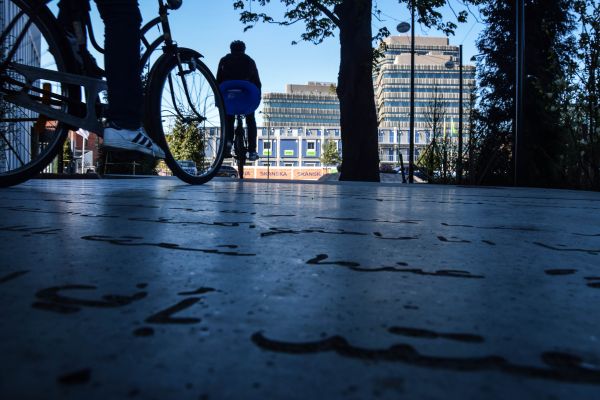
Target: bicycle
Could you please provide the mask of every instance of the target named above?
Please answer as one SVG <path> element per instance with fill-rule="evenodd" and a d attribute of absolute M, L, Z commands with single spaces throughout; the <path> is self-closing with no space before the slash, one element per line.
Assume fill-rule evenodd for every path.
<path fill-rule="evenodd" d="M 234 132 L 233 145 L 236 161 L 238 168 L 239 179 L 244 179 L 244 166 L 247 160 L 248 142 L 246 132 L 243 126 L 243 121 L 244 115 L 251 114 L 257 109 L 261 99 L 260 91 L 257 86 L 248 81 L 242 80 L 232 80 L 221 83 L 220 90 L 224 99 L 227 115 L 234 116 L 236 124 Z"/>
<path fill-rule="evenodd" d="M 5 9 L 11 13 L 5 19 L 0 37 L 0 187 L 11 186 L 25 181 L 42 171 L 62 149 L 68 130 L 82 128 L 99 134 L 103 131 L 101 120 L 107 108 L 99 95 L 106 90 L 106 81 L 84 76 L 62 29 L 47 5 L 51 0 L 8 0 Z M 202 184 L 211 179 L 217 172 L 223 160 L 225 145 L 225 117 L 223 100 L 213 75 L 201 60 L 203 56 L 195 50 L 180 47 L 173 41 L 167 13 L 180 7 L 182 1 L 158 0 L 158 16 L 141 27 L 142 41 L 145 49 L 141 57 L 142 70 L 152 64 L 145 87 L 144 106 L 144 125 L 151 138 L 165 150 L 167 165 L 175 176 L 189 184 Z M 185 149 L 186 158 L 196 162 L 197 174 L 189 173 L 180 166 L 175 157 L 180 146 L 176 141 L 175 129 L 191 131 L 193 143 Z M 102 54 L 103 50 L 97 43 L 88 17 L 86 24 L 90 41 L 94 48 Z M 156 27 L 163 31 L 157 38 L 147 38 L 150 30 Z M 161 45 L 162 53 L 154 62 L 150 62 L 151 57 Z M 29 40 L 33 37 L 40 42 L 39 49 Z M 85 93 L 83 102 L 81 96 L 82 88 Z"/>

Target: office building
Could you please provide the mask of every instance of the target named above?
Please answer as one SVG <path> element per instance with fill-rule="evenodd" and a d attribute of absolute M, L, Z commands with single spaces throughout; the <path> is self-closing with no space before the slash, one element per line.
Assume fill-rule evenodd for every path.
<path fill-rule="evenodd" d="M 433 110 L 435 99 L 439 102 L 438 111 L 442 111 L 443 116 L 437 121 L 438 128 L 437 137 L 447 135 L 455 140 L 458 128 L 459 114 L 459 47 L 450 45 L 448 37 L 415 37 L 415 161 L 433 138 L 432 123 Z M 379 125 L 380 160 L 384 163 L 398 163 L 398 152 L 402 153 L 406 163 L 408 156 L 410 117 L 410 99 L 411 49 L 410 36 L 392 36 L 384 40 L 387 47 L 384 59 L 380 61 L 380 68 L 374 79 Z M 469 133 L 468 118 L 471 92 L 475 84 L 475 66 L 465 65 L 463 69 L 463 115 L 465 139 Z"/>
<path fill-rule="evenodd" d="M 294 84 L 287 84 L 285 93 L 264 93 L 262 97 L 264 126 L 258 128 L 257 150 L 261 158 L 255 165 L 261 166 L 268 165 L 280 167 L 317 167 L 321 166 L 320 158 L 325 142 L 330 140 L 335 142 L 340 150 L 341 139 L 339 126 L 340 122 L 339 101 L 335 92 L 335 84 L 327 82 L 310 82 L 306 85 Z"/>
<path fill-rule="evenodd" d="M 287 84 L 285 93 L 265 93 L 262 98 L 264 118 L 273 126 L 282 127 L 317 126 L 338 127 L 340 123 L 339 101 L 335 91 L 335 84 L 328 82 L 310 82 L 306 85 Z"/>

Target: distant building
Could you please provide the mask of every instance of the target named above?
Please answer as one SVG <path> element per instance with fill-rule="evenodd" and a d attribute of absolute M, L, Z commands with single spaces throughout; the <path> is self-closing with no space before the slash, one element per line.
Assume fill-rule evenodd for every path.
<path fill-rule="evenodd" d="M 285 93 L 266 93 L 262 96 L 264 117 L 272 126 L 285 127 L 310 126 L 308 125 L 321 126 L 338 127 L 340 123 L 339 101 L 335 91 L 335 84 L 327 82 L 322 83 L 318 82 L 310 82 L 306 85 L 287 84 Z"/>
<path fill-rule="evenodd" d="M 287 84 L 285 93 L 264 93 L 262 98 L 264 127 L 258 127 L 257 151 L 261 159 L 254 164 L 258 166 L 270 165 L 277 167 L 321 167 L 320 157 L 325 142 L 329 140 L 335 141 L 339 149 L 341 139 L 339 126 L 340 122 L 339 101 L 335 92 L 335 87 L 333 83 L 310 82 L 306 85 Z"/>
<path fill-rule="evenodd" d="M 450 45 L 447 37 L 415 37 L 415 160 L 432 139 L 430 118 L 433 100 L 437 97 L 442 105 L 445 116 L 440 123 L 448 136 L 456 136 L 459 117 L 459 71 L 458 67 L 459 47 Z M 380 69 L 374 79 L 379 126 L 380 161 L 396 164 L 398 157 L 398 151 L 402 152 L 406 163 L 408 155 L 408 139 L 410 115 L 410 98 L 411 48 L 409 36 L 392 36 L 384 40 L 387 47 L 384 58 L 380 63 Z M 464 125 L 463 132 L 468 133 L 467 116 L 469 112 L 470 93 L 475 84 L 475 66 L 463 65 L 463 115 Z M 455 65 L 450 68 L 445 64 L 451 60 Z"/>
<path fill-rule="evenodd" d="M 3 134 L 0 138 L 0 173 L 17 168 L 21 166 L 23 162 L 29 162 L 32 152 L 31 128 L 34 122 L 6 123 L 0 123 L 0 129 Z M 32 25 L 28 30 L 28 32 L 13 58 L 24 64 L 40 67 L 41 63 L 41 33 Z M 19 10 L 12 2 L 0 1 L 0 33 L 4 28 L 17 14 Z M 7 116 L 16 115 L 17 111 L 10 104 L 4 103 L 2 112 Z M 12 30 L 16 33 L 21 32 L 27 20 L 22 17 Z M 20 108 L 18 114 L 20 119 L 23 119 L 23 108 Z M 38 114 L 32 112 L 28 112 L 30 117 Z"/>

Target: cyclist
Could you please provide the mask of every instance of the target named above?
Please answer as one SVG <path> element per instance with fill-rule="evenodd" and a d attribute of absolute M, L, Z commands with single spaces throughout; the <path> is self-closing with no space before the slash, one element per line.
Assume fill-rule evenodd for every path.
<path fill-rule="evenodd" d="M 217 72 L 217 83 L 220 84 L 228 80 L 243 80 L 250 81 L 261 90 L 261 83 L 256 65 L 253 59 L 245 54 L 246 46 L 244 42 L 239 40 L 235 40 L 230 45 L 230 53 L 225 56 L 220 60 Z M 248 133 L 248 161 L 256 161 L 259 157 L 256 151 L 257 145 L 257 127 L 254 112 L 245 116 Z M 235 116 L 227 114 L 226 119 L 227 145 L 226 157 L 231 157 L 231 149 L 233 140 Z"/>
<path fill-rule="evenodd" d="M 164 151 L 149 138 L 142 126 L 142 88 L 140 68 L 141 26 L 142 19 L 137 0 L 95 0 L 100 14 L 105 24 L 105 68 L 107 79 L 109 108 L 108 113 L 108 126 L 104 129 L 103 142 L 105 147 L 136 151 L 162 158 L 166 157 Z M 88 0 L 60 0 L 58 20 L 64 28 L 78 60 L 88 75 L 98 77 L 100 73 L 93 58 L 85 48 L 85 23 L 90 8 Z"/>

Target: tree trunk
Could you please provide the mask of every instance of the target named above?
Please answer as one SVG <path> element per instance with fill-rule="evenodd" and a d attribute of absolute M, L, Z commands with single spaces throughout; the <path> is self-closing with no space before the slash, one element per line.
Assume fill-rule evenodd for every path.
<path fill-rule="evenodd" d="M 343 159 L 341 169 L 340 180 L 349 181 L 372 181 L 379 182 L 379 167 L 377 121 L 372 75 L 373 57 L 371 19 L 372 0 L 345 0 L 336 6 L 335 13 L 339 18 L 341 56 L 337 92 L 340 103 L 340 114 Z"/>

